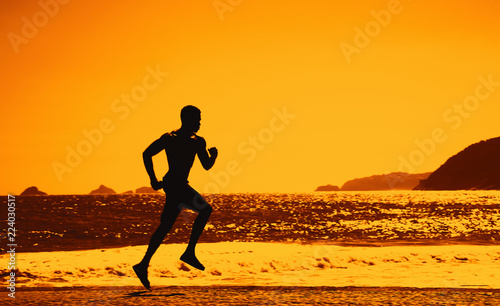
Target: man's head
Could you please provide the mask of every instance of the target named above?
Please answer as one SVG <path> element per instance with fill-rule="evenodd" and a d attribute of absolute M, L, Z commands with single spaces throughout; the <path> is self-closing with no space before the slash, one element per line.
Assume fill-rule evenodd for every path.
<path fill-rule="evenodd" d="M 190 105 L 183 107 L 181 111 L 181 117 L 182 127 L 189 130 L 189 131 L 196 132 L 199 130 L 201 123 L 200 124 L 201 118 L 201 112 L 197 107 Z"/>

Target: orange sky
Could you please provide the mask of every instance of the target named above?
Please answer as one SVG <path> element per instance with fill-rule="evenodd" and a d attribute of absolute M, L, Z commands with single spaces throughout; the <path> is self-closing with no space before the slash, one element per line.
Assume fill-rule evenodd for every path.
<path fill-rule="evenodd" d="M 327 183 L 339 185 L 352 178 L 409 169 L 413 172 L 433 171 L 451 156 L 476 141 L 499 136 L 500 83 L 500 3 L 494 0 L 474 1 L 329 1 L 325 0 L 301 1 L 123 1 L 119 2 L 43 0 L 39 1 L 4 1 L 0 4 L 1 114 L 1 194 L 19 193 L 32 184 L 52 194 L 86 193 L 102 184 L 121 192 L 147 185 L 149 181 L 142 163 L 141 152 L 157 137 L 180 126 L 179 113 L 182 106 L 192 103 L 202 109 L 202 126 L 199 134 L 219 150 L 219 158 L 213 169 L 206 173 L 197 161 L 191 173 L 190 182 L 198 191 L 243 192 L 303 192 Z M 164 154 L 155 159 L 158 179 L 167 170 Z M 91 133 L 102 123 L 102 138 L 94 133 L 94 143 L 87 140 L 84 131 Z M 68 149 L 82 152 L 80 159 L 67 161 Z M 290 118 L 280 121 L 275 112 L 287 112 Z M 251 137 L 256 137 L 257 144 L 251 145 Z"/>

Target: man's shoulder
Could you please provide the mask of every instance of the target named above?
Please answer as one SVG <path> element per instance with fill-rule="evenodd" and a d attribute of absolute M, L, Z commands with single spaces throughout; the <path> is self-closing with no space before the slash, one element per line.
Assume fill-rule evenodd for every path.
<path fill-rule="evenodd" d="M 205 144 L 206 142 L 204 138 L 196 134 L 195 135 L 194 133 L 192 138 L 194 138 L 197 142 L 201 144 Z"/>
<path fill-rule="evenodd" d="M 201 136 L 200 136 L 195 133 L 194 135 L 193 133 L 193 138 L 197 140 L 204 141 L 206 140 Z"/>
<path fill-rule="evenodd" d="M 164 133 L 160 138 L 160 139 L 165 140 L 167 140 L 178 137 L 179 136 L 177 132 L 179 131 L 175 130 L 173 131 Z M 205 143 L 205 139 L 195 133 L 189 138 L 196 140 L 198 142 Z"/>
<path fill-rule="evenodd" d="M 175 131 L 170 131 L 172 132 L 167 132 L 163 134 L 160 138 L 160 140 L 164 141 L 168 141 L 176 136 Z"/>
<path fill-rule="evenodd" d="M 167 132 L 163 134 L 160 138 L 160 139 L 164 139 L 172 137 L 172 136 L 171 132 Z"/>
<path fill-rule="evenodd" d="M 167 132 L 162 135 L 162 137 L 175 137 L 179 136 L 179 130 L 172 130 L 174 131 Z"/>

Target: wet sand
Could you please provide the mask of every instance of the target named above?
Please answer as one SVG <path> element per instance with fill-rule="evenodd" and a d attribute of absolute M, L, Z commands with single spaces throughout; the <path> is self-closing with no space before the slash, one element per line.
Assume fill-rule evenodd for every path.
<path fill-rule="evenodd" d="M 145 291 L 140 287 L 83 287 L 41 288 L 23 289 L 17 293 L 17 297 L 11 305 L 203 305 L 207 306 L 214 305 L 220 306 L 229 305 L 496 305 L 500 304 L 500 290 L 494 289 L 407 288 L 391 287 L 264 287 L 242 286 L 173 286 L 156 288 L 153 292 Z"/>
<path fill-rule="evenodd" d="M 500 246 L 439 246 L 350 247 L 322 244 L 308 245 L 277 243 L 222 242 L 218 243 L 200 243 L 197 248 L 198 259 L 206 266 L 206 271 L 200 271 L 183 264 L 179 258 L 186 248 L 185 244 L 162 245 L 154 256 L 149 269 L 149 278 L 153 287 L 180 286 L 288 286 L 381 287 L 454 288 L 500 289 Z M 148 246 L 81 251 L 17 253 L 16 287 L 74 287 L 111 286 L 124 287 L 141 285 L 131 267 L 140 261 Z M 3 281 L 7 282 L 8 271 L 1 269 Z M 0 255 L 0 262 L 8 262 L 8 254 Z"/>

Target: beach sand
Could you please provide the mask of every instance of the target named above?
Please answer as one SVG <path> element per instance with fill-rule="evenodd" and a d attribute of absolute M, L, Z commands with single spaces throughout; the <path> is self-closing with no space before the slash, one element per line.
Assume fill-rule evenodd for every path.
<path fill-rule="evenodd" d="M 304 304 L 324 299 L 333 303 L 342 303 L 342 299 L 387 301 L 393 296 L 413 302 L 412 296 L 417 295 L 430 300 L 456 298 L 462 303 L 471 297 L 500 302 L 500 246 L 442 245 L 373 247 L 330 245 L 326 244 L 308 245 L 280 243 L 236 242 L 202 243 L 197 246 L 198 259 L 207 267 L 205 271 L 198 271 L 184 264 L 178 258 L 186 248 L 185 244 L 163 244 L 154 256 L 149 269 L 149 276 L 154 292 L 137 294 L 143 290 L 131 267 L 142 258 L 147 246 L 141 246 L 80 251 L 18 253 L 16 259 L 18 270 L 16 277 L 16 301 L 24 300 L 23 304 L 47 299 L 53 302 L 65 300 L 75 304 L 77 300 L 121 305 L 148 298 L 151 303 L 175 299 L 181 305 L 188 305 L 197 301 L 207 305 L 238 305 L 236 298 L 241 299 L 241 305 L 250 303 L 289 304 L 296 300 Z M 8 255 L 1 255 L 0 260 L 7 263 Z M 193 292 L 198 292 L 200 297 L 193 298 Z M 3 272 L 5 284 L 8 280 Z"/>
<path fill-rule="evenodd" d="M 419 288 L 363 287 L 284 287 L 198 286 L 174 286 L 172 287 L 159 287 L 150 292 L 138 287 L 107 287 L 63 288 L 40 288 L 20 291 L 15 301 L 11 301 L 12 305 L 199 305 L 210 306 L 241 305 L 385 305 L 498 305 L 500 301 L 500 290 L 473 289 Z"/>
<path fill-rule="evenodd" d="M 206 267 L 206 271 L 199 271 L 184 264 L 179 259 L 185 248 L 186 244 L 170 244 L 162 245 L 154 256 L 149 269 L 149 276 L 152 286 L 337 286 L 373 286 L 433 288 L 483 288 L 500 289 L 500 246 L 443 245 L 371 247 L 350 247 L 324 244 L 308 245 L 280 243 L 236 242 L 223 242 L 219 243 L 202 243 L 197 246 L 197 256 Z M 17 253 L 16 263 L 19 270 L 17 281 L 18 287 L 105 286 L 132 286 L 139 285 L 131 266 L 138 263 L 144 254 L 147 246 L 130 247 L 77 251 Z M 7 262 L 8 254 L 0 255 L 0 260 Z"/>

